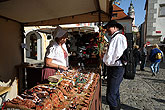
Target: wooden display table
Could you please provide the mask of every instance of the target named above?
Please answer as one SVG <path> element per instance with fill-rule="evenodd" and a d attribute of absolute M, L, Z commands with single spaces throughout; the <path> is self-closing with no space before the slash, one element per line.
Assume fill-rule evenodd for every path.
<path fill-rule="evenodd" d="M 67 109 L 89 110 L 101 110 L 101 86 L 100 75 L 95 73 L 91 72 L 87 74 L 84 74 L 80 72 L 74 71 L 76 72 L 70 72 L 56 73 L 56 75 L 61 75 L 62 79 L 55 83 L 47 84 L 41 84 L 37 85 L 30 89 L 25 91 L 19 96 L 13 99 L 6 102 L 5 108 L 16 108 L 25 110 L 26 109 L 40 109 L 42 110 L 47 109 L 52 110 L 52 109 L 56 110 L 56 109 L 60 110 Z M 54 78 L 58 78 L 56 77 L 54 76 Z"/>
<path fill-rule="evenodd" d="M 19 87 L 19 94 L 23 92 L 25 89 L 29 89 L 35 86 L 36 84 L 37 86 L 38 81 L 40 84 L 41 80 L 42 72 L 42 67 L 43 69 L 42 65 L 34 65 L 30 64 L 32 65 L 22 64 L 21 65 L 17 65 L 16 68 L 18 71 L 18 75 L 19 83 L 18 81 L 19 85 L 18 83 Z"/>
<path fill-rule="evenodd" d="M 92 102 L 91 100 L 89 110 L 101 110 L 102 106 L 101 105 L 101 81 L 99 80 L 96 87 L 93 97 Z"/>

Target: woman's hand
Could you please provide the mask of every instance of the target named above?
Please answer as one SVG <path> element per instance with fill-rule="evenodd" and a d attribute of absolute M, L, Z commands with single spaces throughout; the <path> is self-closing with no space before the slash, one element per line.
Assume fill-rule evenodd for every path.
<path fill-rule="evenodd" d="M 63 69 L 64 71 L 68 70 L 68 67 L 63 66 L 59 65 L 59 69 Z"/>

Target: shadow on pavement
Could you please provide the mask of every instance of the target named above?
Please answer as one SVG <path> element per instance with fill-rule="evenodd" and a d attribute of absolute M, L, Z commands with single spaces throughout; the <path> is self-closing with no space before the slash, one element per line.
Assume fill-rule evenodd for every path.
<path fill-rule="evenodd" d="M 160 68 L 165 69 L 165 61 L 161 62 L 160 63 Z"/>
<path fill-rule="evenodd" d="M 121 104 L 121 109 L 124 110 L 141 110 L 136 108 L 135 108 L 124 104 Z M 106 101 L 106 96 L 102 96 L 102 104 L 108 105 L 108 103 Z"/>
<path fill-rule="evenodd" d="M 141 69 L 136 69 L 136 71 L 141 72 L 145 72 L 152 73 L 151 70 L 152 69 L 146 70 L 146 69 L 143 71 L 139 70 Z M 150 68 L 150 67 L 149 66 L 149 68 Z"/>
<path fill-rule="evenodd" d="M 141 110 L 137 108 L 136 108 L 123 104 L 121 104 L 121 106 L 122 110 Z"/>
<path fill-rule="evenodd" d="M 152 74 L 150 71 L 151 74 L 141 73 L 136 73 L 136 75 L 141 76 L 149 77 L 153 75 Z M 146 71 L 145 70 L 145 72 L 146 72 Z"/>
<path fill-rule="evenodd" d="M 165 100 L 161 99 L 151 98 L 154 100 L 158 102 L 164 103 L 165 105 Z"/>
<path fill-rule="evenodd" d="M 164 83 L 165 85 L 165 80 L 157 79 L 146 78 L 142 78 L 148 80 L 152 80 L 153 82 L 160 83 Z"/>
<path fill-rule="evenodd" d="M 142 73 L 146 73 L 145 72 L 153 74 L 152 73 L 150 67 L 148 67 L 150 68 L 146 70 L 146 69 L 143 71 L 139 70 L 141 69 L 136 69 L 137 72 L 135 73 L 140 73 L 138 72 Z"/>
<path fill-rule="evenodd" d="M 151 70 L 146 70 L 143 72 L 147 72 L 152 74 Z M 141 72 L 142 72 L 142 71 L 141 70 Z"/>

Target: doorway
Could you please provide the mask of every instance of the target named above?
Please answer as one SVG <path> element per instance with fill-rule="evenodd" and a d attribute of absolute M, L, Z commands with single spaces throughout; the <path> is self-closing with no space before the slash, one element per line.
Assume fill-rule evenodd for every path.
<path fill-rule="evenodd" d="M 37 60 L 37 36 L 35 34 L 31 34 L 30 37 L 30 58 Z"/>
<path fill-rule="evenodd" d="M 38 32 L 32 31 L 30 32 L 26 35 L 26 58 L 28 58 L 36 60 L 42 60 L 42 37 L 41 36 Z"/>

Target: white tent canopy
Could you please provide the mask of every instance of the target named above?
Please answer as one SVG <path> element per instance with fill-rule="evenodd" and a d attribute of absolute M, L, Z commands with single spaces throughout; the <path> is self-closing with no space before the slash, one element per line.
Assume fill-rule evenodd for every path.
<path fill-rule="evenodd" d="M 92 15 L 92 16 L 96 18 L 96 14 L 93 16 L 93 13 L 98 12 L 103 12 L 104 16 L 108 14 L 109 12 L 109 0 L 0 0 L 0 16 L 11 19 L 17 21 L 21 23 L 25 23 L 25 25 L 50 25 L 50 24 L 54 25 L 67 23 L 80 22 L 85 21 L 83 20 L 86 19 L 85 23 L 86 22 L 87 22 L 88 17 L 84 18 L 84 16 L 88 15 L 88 16 Z M 74 21 L 73 19 L 77 14 L 77 16 L 81 15 L 83 19 L 77 18 Z M 76 20 L 77 19 L 78 19 L 80 20 Z"/>

